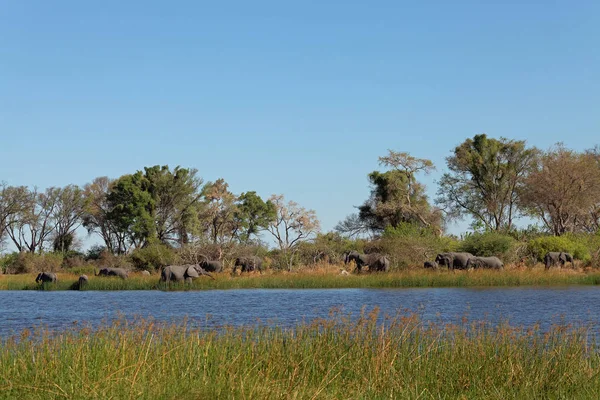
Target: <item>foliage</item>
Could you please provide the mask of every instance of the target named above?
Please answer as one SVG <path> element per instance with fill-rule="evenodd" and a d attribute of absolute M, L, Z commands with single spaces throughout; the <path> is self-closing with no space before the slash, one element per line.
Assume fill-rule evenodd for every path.
<path fill-rule="evenodd" d="M 498 257 L 506 263 L 515 261 L 519 258 L 517 252 L 518 248 L 517 243 L 514 238 L 508 235 L 493 231 L 480 233 L 473 233 L 466 236 L 459 247 L 461 251 L 468 252 L 474 255 L 483 257 L 494 256 Z"/>
<path fill-rule="evenodd" d="M 600 204 L 600 165 L 597 161 L 597 155 L 592 153 L 579 153 L 565 148 L 562 144 L 558 144 L 541 156 L 534 170 L 528 177 L 523 188 L 521 197 L 523 205 L 532 216 L 540 218 L 550 232 L 558 236 L 570 232 L 585 231 L 595 233 L 600 226 L 597 211 Z"/>
<path fill-rule="evenodd" d="M 267 230 L 276 240 L 281 252 L 281 257 L 290 271 L 294 263 L 294 257 L 301 242 L 312 237 L 318 233 L 320 229 L 320 223 L 314 210 L 308 210 L 300 206 L 295 201 L 290 201 L 286 203 L 283 195 L 272 195 L 269 200 L 273 205 L 276 212 L 275 219 L 270 222 Z"/>
<path fill-rule="evenodd" d="M 151 272 L 160 270 L 164 266 L 176 264 L 178 257 L 174 250 L 166 245 L 156 240 L 143 247 L 133 250 L 129 257 L 134 268 L 141 270 L 146 270 Z"/>
<path fill-rule="evenodd" d="M 242 243 L 248 243 L 262 231 L 266 229 L 270 223 L 274 221 L 277 215 L 277 211 L 274 204 L 270 201 L 264 201 L 254 191 L 242 193 L 237 200 L 237 208 L 235 212 L 235 218 L 238 222 L 237 226 L 239 231 L 237 235 Z"/>
<path fill-rule="evenodd" d="M 373 252 L 379 252 L 387 255 L 390 259 L 393 268 L 405 269 L 408 268 L 422 268 L 424 261 L 433 261 L 439 252 L 454 251 L 458 248 L 458 243 L 455 239 L 446 236 L 438 237 L 431 229 L 419 225 L 406 223 L 394 228 L 388 226 L 378 243 L 377 247 L 370 250 Z"/>
<path fill-rule="evenodd" d="M 547 252 L 567 252 L 573 255 L 574 258 L 586 261 L 590 261 L 591 255 L 589 249 L 580 241 L 579 241 L 573 236 L 566 235 L 564 236 L 546 236 L 533 239 L 528 242 L 527 249 L 530 256 L 542 262 L 544 257 Z"/>
<path fill-rule="evenodd" d="M 486 230 L 500 230 L 511 231 L 518 210 L 519 190 L 537 154 L 537 149 L 526 149 L 524 141 L 509 140 L 504 138 L 497 139 L 489 138 L 485 134 L 475 135 L 473 139 L 468 139 L 454 149 L 454 154 L 446 159 L 450 172 L 444 174 L 440 181 L 437 201 L 446 211 L 449 218 L 459 218 L 467 215 L 473 218 L 474 222 L 483 224 Z"/>
<path fill-rule="evenodd" d="M 414 158 L 407 153 L 395 152 L 390 149 L 388 155 L 379 158 L 380 164 L 391 169 L 385 172 L 373 171 L 368 176 L 371 187 L 370 197 L 359 208 L 359 213 L 350 215 L 336 226 L 336 231 L 352 236 L 367 232 L 381 233 L 389 226 L 394 228 L 404 223 L 418 224 L 435 230 L 441 233 L 442 220 L 440 211 L 431 207 L 425 194 L 425 187 L 417 181 L 415 175 L 420 172 L 428 173 L 435 168 L 430 160 Z"/>
<path fill-rule="evenodd" d="M 4 268 L 6 273 L 15 274 L 32 273 L 36 273 L 44 271 L 51 272 L 60 271 L 63 260 L 62 254 L 58 253 L 50 253 L 36 254 L 28 252 L 16 252 L 4 258 Z"/>

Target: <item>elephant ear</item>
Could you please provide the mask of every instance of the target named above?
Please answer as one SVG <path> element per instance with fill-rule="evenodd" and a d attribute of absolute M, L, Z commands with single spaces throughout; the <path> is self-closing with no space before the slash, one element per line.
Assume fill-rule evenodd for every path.
<path fill-rule="evenodd" d="M 195 278 L 199 277 L 198 271 L 196 270 L 195 265 L 191 265 L 193 266 L 189 266 L 186 271 L 188 277 L 192 277 Z"/>

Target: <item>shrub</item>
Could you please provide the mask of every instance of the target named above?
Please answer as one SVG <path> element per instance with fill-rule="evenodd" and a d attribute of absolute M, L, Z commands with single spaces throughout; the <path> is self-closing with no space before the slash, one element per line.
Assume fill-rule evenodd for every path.
<path fill-rule="evenodd" d="M 566 236 L 548 236 L 536 238 L 529 241 L 527 247 L 528 253 L 533 257 L 539 261 L 543 261 L 543 258 L 547 252 L 553 251 L 558 252 L 568 252 L 572 254 L 574 258 L 589 262 L 591 255 L 590 251 L 582 240 L 574 236 L 564 235 Z"/>
<path fill-rule="evenodd" d="M 158 270 L 162 267 L 174 264 L 177 259 L 177 255 L 173 249 L 161 243 L 151 243 L 145 247 L 136 249 L 135 249 L 129 257 L 134 267 L 139 270 L 144 270 L 153 271 Z"/>
<path fill-rule="evenodd" d="M 516 261 L 518 258 L 518 242 L 511 236 L 496 232 L 485 232 L 483 233 L 474 233 L 467 235 L 460 245 L 459 247 L 460 251 L 468 252 L 474 255 L 484 257 L 495 256 L 501 259 L 506 263 Z"/>
<path fill-rule="evenodd" d="M 19 253 L 14 253 L 8 259 L 5 267 L 7 273 L 17 274 L 24 273 L 33 273 L 45 271 L 50 272 L 55 272 L 61 269 L 61 265 L 63 261 L 63 256 L 59 253 L 53 253 L 35 254 L 27 252 L 21 252 Z"/>
<path fill-rule="evenodd" d="M 439 237 L 432 234 L 418 235 L 407 234 L 405 230 L 390 229 L 385 231 L 384 235 L 380 240 L 370 243 L 365 246 L 365 252 L 370 253 L 376 252 L 385 254 L 389 257 L 393 268 L 397 268 L 402 269 L 414 267 L 422 267 L 425 260 L 434 260 L 437 253 L 449 251 L 455 251 L 458 246 L 458 242 L 454 238 L 445 236 Z"/>

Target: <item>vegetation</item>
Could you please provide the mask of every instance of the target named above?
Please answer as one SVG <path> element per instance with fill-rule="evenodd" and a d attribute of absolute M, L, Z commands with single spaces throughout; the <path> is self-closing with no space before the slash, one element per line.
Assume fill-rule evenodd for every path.
<path fill-rule="evenodd" d="M 527 146 L 524 141 L 491 138 L 482 133 L 460 143 L 446 160 L 449 171 L 440 179 L 437 200 L 432 204 L 417 176 L 430 173 L 436 167 L 431 160 L 414 157 L 408 153 L 390 150 L 378 160 L 384 170 L 368 173 L 371 193 L 358 210 L 339 223 L 333 232 L 322 233 L 316 213 L 281 195 L 272 195 L 264 199 L 253 190 L 235 195 L 223 179 L 205 183 L 196 169 L 155 165 L 117 178 L 100 177 L 81 188 L 71 185 L 43 190 L 0 184 L 0 247 L 17 251 L 0 257 L 0 267 L 4 273 L 32 273 L 43 270 L 70 273 L 83 268 L 119 267 L 134 271 L 156 272 L 166 265 L 198 263 L 203 260 L 219 260 L 229 269 L 237 257 L 260 256 L 265 268 L 274 271 L 303 272 L 322 262 L 341 263 L 349 250 L 385 254 L 391 262 L 391 270 L 400 271 L 420 268 L 442 251 L 465 251 L 481 256 L 498 256 L 507 265 L 533 265 L 541 260 L 547 251 L 568 251 L 576 257 L 576 268 L 600 268 L 600 150 L 596 148 L 581 152 L 570 150 L 559 144 L 546 151 Z M 473 231 L 460 237 L 444 234 L 445 224 L 464 216 L 471 219 Z M 77 232 L 79 225 L 102 240 L 102 245 L 83 251 Z M 520 229 L 516 224 L 523 215 L 540 223 Z"/>
<path fill-rule="evenodd" d="M 245 328 L 230 327 L 217 331 L 193 327 L 188 320 L 179 325 L 167 325 L 141 320 L 130 322 L 120 320 L 92 332 L 85 326 L 57 334 L 41 329 L 33 332 L 23 331 L 19 336 L 4 341 L 0 346 L 0 398 L 99 398 L 176 398 L 180 399 L 211 398 L 295 399 L 382 398 L 570 398 L 591 399 L 600 397 L 600 357 L 593 338 L 584 327 L 554 326 L 546 333 L 536 327 L 521 329 L 505 323 L 495 327 L 484 321 L 464 322 L 460 324 L 423 323 L 416 314 L 401 314 L 387 318 L 385 326 L 381 325 L 383 318 L 376 309 L 353 318 L 333 309 L 330 318 L 287 329 L 259 325 Z"/>
<path fill-rule="evenodd" d="M 335 288 L 398 288 L 421 287 L 474 287 L 497 286 L 547 286 L 573 284 L 588 285 L 600 285 L 600 272 L 578 272 L 571 270 L 560 270 L 544 271 L 542 264 L 532 269 L 527 268 L 515 269 L 500 272 L 481 270 L 466 272 L 462 271 L 453 273 L 445 271 L 411 270 L 381 274 L 340 275 L 338 267 L 323 264 L 314 269 L 304 269 L 300 272 L 271 272 L 263 274 L 254 273 L 239 275 L 233 275 L 228 272 L 212 274 L 216 279 L 203 278 L 195 279 L 192 284 L 182 283 L 159 284 L 159 274 L 148 276 L 133 274 L 126 280 L 118 278 L 95 277 L 89 268 L 76 269 L 73 273 L 58 273 L 58 283 L 39 285 L 35 283 L 36 274 L 0 275 L 0 290 L 78 290 L 77 281 L 80 274 L 85 273 L 89 278 L 89 283 L 83 290 L 170 290 L 255 289 L 273 289 L 277 288 L 300 289 Z"/>

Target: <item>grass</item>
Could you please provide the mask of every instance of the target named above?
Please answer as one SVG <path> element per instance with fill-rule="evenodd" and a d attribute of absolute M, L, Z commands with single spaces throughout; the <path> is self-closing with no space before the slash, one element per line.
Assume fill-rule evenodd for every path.
<path fill-rule="evenodd" d="M 524 329 L 507 325 L 493 326 L 483 322 L 454 325 L 425 324 L 415 315 L 400 315 L 388 319 L 385 327 L 377 323 L 378 311 L 374 310 L 353 320 L 334 310 L 327 320 L 319 320 L 288 330 L 273 327 L 227 328 L 220 332 L 192 329 L 185 325 L 162 325 L 149 321 L 119 321 L 95 331 L 80 328 L 56 334 L 46 331 L 25 331 L 18 337 L 6 340 L 0 346 L 0 399 L 105 399 L 109 398 L 128 399 L 387 399 L 433 399 L 486 398 L 490 399 L 555 398 L 600 399 L 600 358 L 595 342 L 589 340 L 585 329 L 566 326 L 556 326 L 544 334 L 535 327 Z"/>
<path fill-rule="evenodd" d="M 509 269 L 502 271 L 479 270 L 450 272 L 446 271 L 412 270 L 398 272 L 356 275 L 352 274 L 347 276 L 339 275 L 339 268 L 327 266 L 322 268 L 306 269 L 293 273 L 269 271 L 263 274 L 254 273 L 234 276 L 229 273 L 215 274 L 215 281 L 205 277 L 197 279 L 191 284 L 172 284 L 167 287 L 163 284 L 159 284 L 159 275 L 145 276 L 138 274 L 131 274 L 129 279 L 112 278 L 89 276 L 90 280 L 85 290 L 189 290 L 258 288 L 262 289 L 281 288 L 299 289 L 314 288 L 392 288 L 415 287 L 473 287 L 496 286 L 541 286 L 564 285 L 600 285 L 600 272 L 586 272 L 567 269 L 544 271 L 543 267 L 528 269 Z M 7 275 L 0 275 L 0 290 L 62 290 L 77 289 L 78 274 L 58 273 L 58 283 L 41 285 L 35 283 L 35 274 Z"/>

